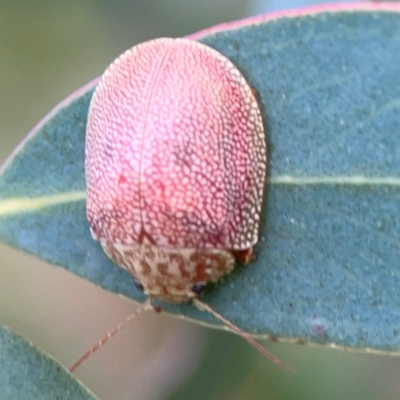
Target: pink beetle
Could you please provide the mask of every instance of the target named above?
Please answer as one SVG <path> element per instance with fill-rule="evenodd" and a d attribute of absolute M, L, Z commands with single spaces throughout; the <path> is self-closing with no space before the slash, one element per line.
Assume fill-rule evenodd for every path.
<path fill-rule="evenodd" d="M 118 57 L 105 72 L 92 98 L 87 127 L 86 150 L 87 214 L 93 237 L 100 241 L 105 251 L 112 260 L 132 274 L 147 295 L 171 302 L 183 302 L 195 297 L 207 282 L 216 281 L 234 268 L 236 254 L 246 264 L 250 259 L 253 245 L 257 242 L 261 207 L 266 171 L 266 146 L 262 118 L 253 92 L 238 69 L 224 56 L 209 47 L 192 40 L 161 38 L 135 46 Z"/>
<path fill-rule="evenodd" d="M 117 264 L 131 272 L 138 285 L 149 297 L 177 303 L 193 300 L 197 307 L 210 313 L 245 339 L 265 356 L 287 371 L 294 371 L 271 354 L 245 332 L 197 298 L 207 282 L 216 281 L 235 267 L 235 256 L 245 264 L 250 261 L 253 247 L 257 240 L 266 171 L 266 143 L 260 111 L 252 90 L 236 67 L 224 56 L 209 47 L 191 40 L 162 38 L 140 44 L 127 51 L 114 61 L 104 74 L 93 95 L 88 116 L 86 146 L 87 215 L 94 239 L 99 240 L 108 256 Z M 75 362 L 69 371 L 73 371 L 103 344 L 144 310 L 161 308 L 146 302 Z"/>

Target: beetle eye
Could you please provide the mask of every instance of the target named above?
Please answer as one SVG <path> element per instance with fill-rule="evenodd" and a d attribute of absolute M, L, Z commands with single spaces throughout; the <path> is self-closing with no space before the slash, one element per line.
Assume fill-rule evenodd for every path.
<path fill-rule="evenodd" d="M 197 283 L 193 285 L 192 285 L 191 289 L 194 293 L 198 295 L 202 293 L 206 286 L 204 283 Z"/>
<path fill-rule="evenodd" d="M 139 282 L 135 281 L 135 286 L 138 290 L 143 291 L 144 291 L 144 287 L 143 284 L 142 284 Z"/>

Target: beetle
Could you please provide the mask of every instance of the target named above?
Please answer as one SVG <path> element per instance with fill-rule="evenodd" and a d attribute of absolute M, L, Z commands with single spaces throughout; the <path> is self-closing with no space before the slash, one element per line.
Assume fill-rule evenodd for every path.
<path fill-rule="evenodd" d="M 193 40 L 161 38 L 142 43 L 126 51 L 109 66 L 103 75 L 92 97 L 87 123 L 85 165 L 87 189 L 87 216 L 93 238 L 99 241 L 107 255 L 118 265 L 131 273 L 135 279 L 138 288 L 151 298 L 177 303 L 193 300 L 198 307 L 213 313 L 216 317 L 256 346 L 254 340 L 197 298 L 208 282 L 215 282 L 234 268 L 236 257 L 245 265 L 251 260 L 254 245 L 257 241 L 267 164 L 267 150 L 263 123 L 260 110 L 254 93 L 242 74 L 228 58 L 212 48 Z"/>

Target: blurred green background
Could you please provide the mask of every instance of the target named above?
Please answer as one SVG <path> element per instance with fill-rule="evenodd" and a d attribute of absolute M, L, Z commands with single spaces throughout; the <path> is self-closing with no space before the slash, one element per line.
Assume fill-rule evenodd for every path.
<path fill-rule="evenodd" d="M 400 359 L 275 343 L 264 343 L 268 349 L 298 371 L 294 377 L 273 366 L 242 340 L 229 333 L 211 330 L 167 316 L 150 314 L 142 316 L 89 359 L 75 374 L 102 399 L 322 399 L 400 399 Z M 4 159 L 33 126 L 54 106 L 67 95 L 101 73 L 116 56 L 136 43 L 159 36 L 182 36 L 221 22 L 242 18 L 252 13 L 276 8 L 277 1 L 211 0 L 96 0 L 77 1 L 45 0 L 0 0 L 0 162 Z M 67 366 L 129 314 L 134 306 L 131 302 L 101 290 L 61 269 L 50 266 L 32 257 L 0 245 L 0 322 L 8 325 Z M 290 1 L 291 6 L 301 6 L 302 1 Z"/>

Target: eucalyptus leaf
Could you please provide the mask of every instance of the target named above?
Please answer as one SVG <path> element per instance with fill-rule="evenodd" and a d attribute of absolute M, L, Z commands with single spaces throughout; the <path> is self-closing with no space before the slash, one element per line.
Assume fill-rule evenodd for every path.
<path fill-rule="evenodd" d="M 54 360 L 44 354 L 28 342 L 9 329 L 0 325 L 0 399 L 9 400 L 20 400 L 31 399 L 52 400 L 56 399 L 93 400 L 97 398 L 92 394 L 63 367 Z"/>
<path fill-rule="evenodd" d="M 248 266 L 238 268 L 218 284 L 210 285 L 201 299 L 243 329 L 254 334 L 359 348 L 372 348 L 378 351 L 400 351 L 400 343 L 400 127 L 400 6 L 370 5 L 359 8 L 295 14 L 281 18 L 268 17 L 210 30 L 196 38 L 230 58 L 243 73 L 256 92 L 261 107 L 269 145 L 269 177 L 263 209 L 259 244 L 254 248 L 258 259 Z M 145 296 L 135 288 L 133 278 L 106 258 L 99 244 L 92 240 L 85 215 L 84 151 L 85 127 L 89 104 L 96 81 L 64 103 L 38 126 L 5 164 L 0 177 L 0 240 L 38 256 L 111 291 L 143 302 Z M 176 305 L 162 304 L 164 310 L 189 317 L 201 323 L 216 323 L 211 316 L 201 312 L 190 304 Z"/>

